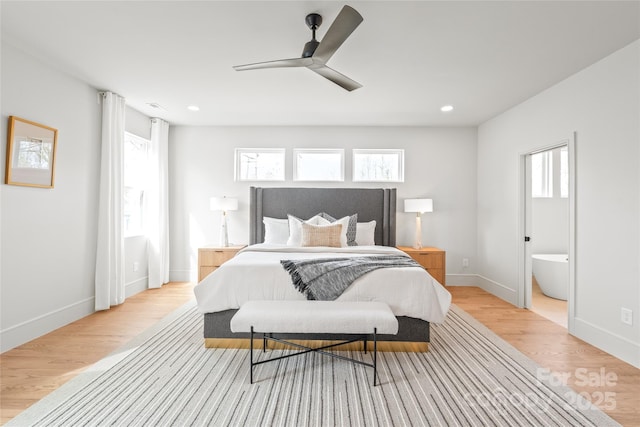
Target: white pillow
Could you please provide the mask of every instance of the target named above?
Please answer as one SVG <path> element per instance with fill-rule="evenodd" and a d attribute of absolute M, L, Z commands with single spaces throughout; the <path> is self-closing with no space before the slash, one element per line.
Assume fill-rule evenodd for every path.
<path fill-rule="evenodd" d="M 280 219 L 268 217 L 263 217 L 263 223 L 265 227 L 265 234 L 264 243 L 271 244 L 279 244 L 286 245 L 289 237 L 289 223 L 288 219 Z"/>
<path fill-rule="evenodd" d="M 332 225 L 336 224 L 340 224 L 342 225 L 342 229 L 340 235 L 340 241 L 341 247 L 347 247 L 348 245 L 347 235 L 350 218 L 351 217 L 347 216 L 342 218 L 335 221 L 331 222 Z"/>
<path fill-rule="evenodd" d="M 375 233 L 376 221 L 372 219 L 372 221 L 364 223 L 356 223 L 356 236 L 355 240 L 358 246 L 370 246 L 375 245 Z"/>
<path fill-rule="evenodd" d="M 286 243 L 289 246 L 301 246 L 302 236 L 302 230 L 301 225 L 303 221 L 301 219 L 289 214 L 288 217 L 288 222 L 289 234 Z M 315 216 L 303 222 L 313 225 L 327 225 L 331 223 L 317 214 Z"/>

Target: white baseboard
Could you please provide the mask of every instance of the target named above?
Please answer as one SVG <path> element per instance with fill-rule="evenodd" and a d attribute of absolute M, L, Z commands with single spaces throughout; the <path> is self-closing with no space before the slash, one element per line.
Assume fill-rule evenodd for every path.
<path fill-rule="evenodd" d="M 579 318 L 575 318 L 573 335 L 598 348 L 640 369 L 640 344 L 634 342 Z M 516 291 L 496 282 L 479 275 L 475 275 L 475 285 L 496 296 L 516 306 L 517 306 L 517 298 Z M 449 285 L 451 276 L 451 282 L 462 282 L 462 278 L 456 275 L 447 275 L 447 285 Z"/>
<path fill-rule="evenodd" d="M 148 287 L 148 275 L 135 281 L 129 283 L 125 285 L 125 299 L 130 297 L 147 289 Z"/>
<path fill-rule="evenodd" d="M 170 270 L 170 282 L 190 282 L 197 283 L 197 277 L 196 273 L 189 270 Z"/>
<path fill-rule="evenodd" d="M 480 275 L 476 275 L 477 281 L 477 286 L 494 295 L 510 303 L 515 306 L 517 306 L 517 297 L 516 290 L 511 289 L 506 286 Z"/>
<path fill-rule="evenodd" d="M 606 330 L 577 317 L 574 320 L 574 335 L 588 343 L 640 369 L 640 344 L 633 342 L 628 339 Z"/>
<path fill-rule="evenodd" d="M 95 312 L 95 305 L 94 296 L 50 312 L 0 331 L 0 352 L 4 352 L 39 337 L 52 331 L 89 315 Z"/>
<path fill-rule="evenodd" d="M 477 286 L 478 280 L 478 276 L 475 274 L 446 274 L 446 286 Z"/>
<path fill-rule="evenodd" d="M 0 331 L 0 354 L 39 337 L 82 318 L 95 313 L 95 298 L 91 297 L 50 312 Z M 125 285 L 125 299 L 147 289 L 148 278 L 145 277 Z"/>

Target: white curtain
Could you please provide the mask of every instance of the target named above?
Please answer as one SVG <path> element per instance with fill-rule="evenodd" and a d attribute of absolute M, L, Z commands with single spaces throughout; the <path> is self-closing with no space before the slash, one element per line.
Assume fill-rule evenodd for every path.
<path fill-rule="evenodd" d="M 149 152 L 150 167 L 149 172 L 149 180 L 146 191 L 145 225 L 148 242 L 148 251 L 149 288 L 158 288 L 169 281 L 169 218 L 168 195 L 168 134 L 169 124 L 161 119 L 153 118 L 151 128 L 151 146 Z"/>
<path fill-rule="evenodd" d="M 104 92 L 102 96 L 102 141 L 100 179 L 98 226 L 95 287 L 95 310 L 104 310 L 123 302 L 125 298 L 123 204 L 123 158 L 125 123 L 125 99 L 118 95 L 110 92 Z"/>

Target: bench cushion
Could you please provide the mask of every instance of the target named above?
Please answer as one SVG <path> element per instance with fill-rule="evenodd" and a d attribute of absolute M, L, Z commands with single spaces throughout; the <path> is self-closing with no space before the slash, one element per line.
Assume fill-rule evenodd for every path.
<path fill-rule="evenodd" d="M 271 333 L 325 333 L 348 334 L 368 334 L 373 333 L 373 329 L 377 327 L 377 333 L 396 335 L 398 330 L 398 321 L 387 304 L 380 302 L 349 302 L 327 301 L 249 301 L 244 303 L 232 319 L 230 324 L 232 332 L 249 332 L 253 325 L 254 332 Z"/>

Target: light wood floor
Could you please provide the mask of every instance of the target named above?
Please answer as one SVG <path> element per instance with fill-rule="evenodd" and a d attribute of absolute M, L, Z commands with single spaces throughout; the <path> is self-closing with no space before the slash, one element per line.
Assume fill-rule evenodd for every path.
<path fill-rule="evenodd" d="M 101 359 L 133 338 L 188 301 L 193 298 L 193 285 L 189 283 L 171 283 L 159 289 L 148 290 L 128 298 L 125 303 L 105 311 L 100 311 L 0 355 L 0 422 L 3 424 L 74 377 L 87 367 Z"/>
<path fill-rule="evenodd" d="M 531 311 L 532 311 L 566 328 L 568 327 L 568 306 L 567 301 L 559 300 L 546 296 L 542 291 L 534 276 L 532 279 L 532 298 Z"/>
<path fill-rule="evenodd" d="M 640 426 L 640 370 L 568 334 L 565 328 L 529 310 L 517 308 L 506 302 L 478 288 L 472 287 L 452 287 L 446 288 L 453 294 L 453 302 L 523 353 L 543 367 L 562 375 L 570 375 L 566 384 L 586 397 L 624 426 Z M 614 373 L 617 379 L 607 386 L 605 378 L 607 374 L 611 377 Z M 609 402 L 603 400 L 604 393 L 609 393 Z"/>
<path fill-rule="evenodd" d="M 150 290 L 129 298 L 125 303 L 111 310 L 94 314 L 0 355 L 1 378 L 0 403 L 0 420 L 3 424 L 31 405 L 75 376 L 84 369 L 120 346 L 193 297 L 191 283 L 172 283 L 157 290 Z M 567 334 L 566 329 L 530 311 L 517 308 L 476 287 L 448 287 L 455 303 L 543 367 L 562 374 L 571 374 L 567 385 L 587 396 L 598 397 L 598 392 L 614 393 L 613 408 L 607 410 L 605 401 L 599 406 L 624 426 L 640 426 L 640 370 L 633 367 Z M 588 386 L 579 368 L 599 378 L 602 372 L 616 374 L 617 379 L 613 385 Z M 579 376 L 576 384 L 576 372 Z"/>

